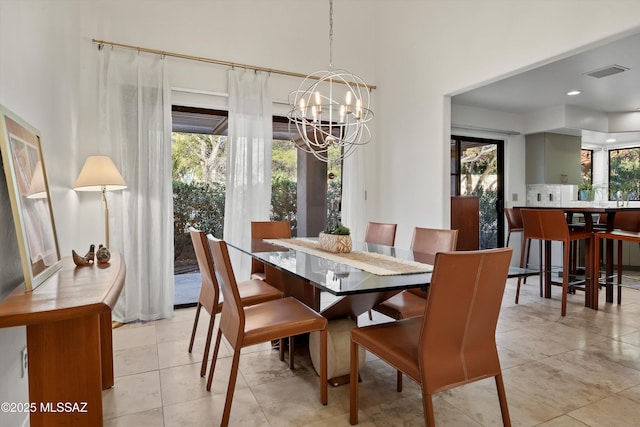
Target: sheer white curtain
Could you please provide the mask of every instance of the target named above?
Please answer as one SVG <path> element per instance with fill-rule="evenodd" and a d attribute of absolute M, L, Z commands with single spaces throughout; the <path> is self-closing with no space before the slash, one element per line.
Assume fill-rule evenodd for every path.
<path fill-rule="evenodd" d="M 229 121 L 227 159 L 227 178 L 225 208 L 224 239 L 231 243 L 249 245 L 251 236 L 250 221 L 266 221 L 270 218 L 271 190 L 272 112 L 272 103 L 268 75 L 252 71 L 231 69 L 229 73 Z M 250 269 L 250 259 L 246 256 L 240 256 L 239 251 L 230 251 L 235 273 L 239 279 L 243 280 L 249 277 Z"/>
<path fill-rule="evenodd" d="M 111 235 L 110 240 L 112 249 L 122 253 L 126 263 L 126 279 L 123 291 L 113 312 L 114 319 L 123 322 L 139 320 L 145 321 L 171 317 L 173 313 L 174 289 L 173 264 L 173 219 L 171 145 L 171 126 L 169 92 L 165 59 L 156 55 L 147 55 L 136 52 L 102 49 L 99 88 L 99 108 L 100 144 L 104 154 L 111 155 L 128 185 L 127 189 L 121 192 L 109 194 Z"/>
<path fill-rule="evenodd" d="M 357 147 L 352 154 L 343 160 L 343 166 L 342 205 L 341 220 L 344 225 L 350 228 L 352 237 L 355 241 L 363 241 L 367 223 L 365 192 L 366 189 L 364 173 L 365 169 L 364 152 L 364 147 Z"/>

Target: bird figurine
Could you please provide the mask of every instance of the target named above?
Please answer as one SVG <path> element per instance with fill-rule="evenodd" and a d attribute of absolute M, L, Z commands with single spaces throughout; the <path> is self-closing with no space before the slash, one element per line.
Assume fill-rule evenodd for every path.
<path fill-rule="evenodd" d="M 110 259 L 110 253 L 108 249 L 104 245 L 100 244 L 98 249 L 95 254 L 97 262 L 100 264 L 108 263 Z"/>
<path fill-rule="evenodd" d="M 94 261 L 95 255 L 95 245 L 93 244 L 91 244 L 88 252 L 86 253 L 84 257 L 90 261 Z"/>
<path fill-rule="evenodd" d="M 72 250 L 72 255 L 74 263 L 78 266 L 86 266 L 91 265 L 93 261 L 88 259 L 87 257 L 79 255 L 75 250 Z"/>

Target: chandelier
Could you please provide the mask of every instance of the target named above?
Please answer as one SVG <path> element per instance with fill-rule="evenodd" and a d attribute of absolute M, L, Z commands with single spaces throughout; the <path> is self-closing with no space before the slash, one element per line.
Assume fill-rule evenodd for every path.
<path fill-rule="evenodd" d="M 289 102 L 291 109 L 288 114 L 290 134 L 294 124 L 302 142 L 295 144 L 302 150 L 313 155 L 323 162 L 339 161 L 350 155 L 356 147 L 371 142 L 371 133 L 367 124 L 373 117 L 373 112 L 369 109 L 370 103 L 369 88 L 361 78 L 345 70 L 334 69 L 332 62 L 333 24 L 333 0 L 329 0 L 329 70 L 317 71 L 306 76 L 298 88 L 289 94 Z"/>

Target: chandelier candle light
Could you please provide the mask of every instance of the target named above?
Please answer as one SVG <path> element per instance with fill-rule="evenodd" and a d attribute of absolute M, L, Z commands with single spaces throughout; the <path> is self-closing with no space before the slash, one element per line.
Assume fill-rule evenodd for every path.
<path fill-rule="evenodd" d="M 289 102 L 291 109 L 288 114 L 289 128 L 293 123 L 297 128 L 302 144 L 295 141 L 298 148 L 313 155 L 320 160 L 326 162 L 341 160 L 350 155 L 357 146 L 367 144 L 371 139 L 371 134 L 367 124 L 373 117 L 373 113 L 369 108 L 370 104 L 369 89 L 361 78 L 345 70 L 334 69 L 332 62 L 333 24 L 333 0 L 329 0 L 329 70 L 317 71 L 307 76 L 296 90 L 289 95 Z M 332 147 L 340 147 L 340 154 L 335 154 L 329 152 Z"/>

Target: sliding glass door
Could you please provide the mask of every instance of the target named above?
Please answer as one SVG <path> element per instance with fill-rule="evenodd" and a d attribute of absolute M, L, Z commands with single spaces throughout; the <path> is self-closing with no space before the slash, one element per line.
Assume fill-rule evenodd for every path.
<path fill-rule="evenodd" d="M 503 213 L 504 201 L 503 191 L 504 161 L 504 141 L 460 136 L 451 136 L 451 190 L 452 196 L 478 196 L 480 201 L 480 248 L 484 249 L 500 247 L 504 246 L 504 217 Z"/>

